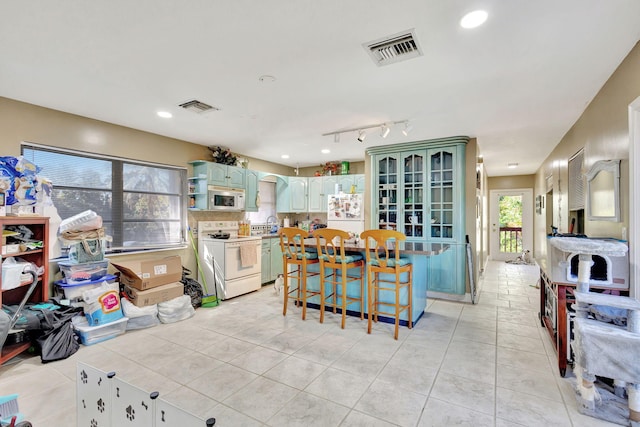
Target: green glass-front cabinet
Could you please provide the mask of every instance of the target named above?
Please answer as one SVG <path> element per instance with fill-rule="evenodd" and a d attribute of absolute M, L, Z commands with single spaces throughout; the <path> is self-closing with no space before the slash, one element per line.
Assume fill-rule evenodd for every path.
<path fill-rule="evenodd" d="M 447 244 L 448 248 L 445 252 L 429 257 L 427 277 L 429 291 L 450 294 L 464 295 L 466 290 L 465 211 L 464 187 L 465 177 L 465 150 L 468 137 L 455 137 L 443 139 L 369 148 L 368 152 L 372 157 L 372 222 L 371 227 L 395 229 L 403 232 L 409 241 Z"/>

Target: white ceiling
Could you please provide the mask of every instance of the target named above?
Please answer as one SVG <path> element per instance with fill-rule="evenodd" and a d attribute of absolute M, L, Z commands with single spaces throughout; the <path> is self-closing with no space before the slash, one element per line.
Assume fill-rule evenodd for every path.
<path fill-rule="evenodd" d="M 488 176 L 534 173 L 640 38 L 640 1 L 636 0 L 384 0 L 186 0 L 98 0 L 86 1 L 54 0 L 45 2 L 5 1 L 0 2 L 0 96 L 22 101 L 209 146 L 222 145 L 244 155 L 296 167 L 316 166 L 327 161 L 364 160 L 366 147 L 459 135 L 478 138 Z M 364 43 L 413 28 L 425 55 L 378 68 L 363 47 Z M 343 134 L 339 143 L 323 133 L 409 119 L 414 128 L 406 138 L 398 124 L 384 140 L 377 129 L 370 129 L 364 143 L 356 142 L 357 132 Z M 458 23 L 464 13 L 477 9 L 489 11 L 487 23 L 473 30 L 463 30 Z M 217 107 L 220 111 L 198 114 L 178 108 L 178 104 L 194 98 Z M 173 119 L 160 119 L 155 112 L 163 109 L 173 113 Z M 276 77 L 274 82 L 260 83 L 262 74 Z M 519 169 L 506 169 L 510 162 L 519 163 Z M 330 154 L 320 154 L 322 147 L 332 150 Z"/>

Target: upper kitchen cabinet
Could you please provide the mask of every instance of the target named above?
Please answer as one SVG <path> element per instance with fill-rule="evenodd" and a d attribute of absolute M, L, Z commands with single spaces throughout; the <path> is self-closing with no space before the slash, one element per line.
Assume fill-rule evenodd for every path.
<path fill-rule="evenodd" d="M 308 178 L 308 204 L 308 212 L 327 212 L 328 208 L 328 196 L 341 191 L 348 194 L 352 189 L 357 193 L 364 193 L 364 174 L 354 174 L 352 175 L 329 175 L 317 177 L 312 177 Z"/>
<path fill-rule="evenodd" d="M 372 157 L 373 187 L 371 227 L 395 229 L 403 232 L 408 240 L 448 244 L 448 249 L 442 254 L 429 259 L 429 291 L 451 294 L 464 294 L 466 289 L 465 260 L 465 201 L 464 196 L 466 136 L 369 148 L 368 152 Z"/>
<path fill-rule="evenodd" d="M 259 188 L 260 172 L 246 169 L 245 178 L 245 211 L 250 212 L 258 212 L 259 208 Z"/>
<path fill-rule="evenodd" d="M 365 192 L 365 184 L 366 178 L 364 174 L 357 174 L 352 176 L 354 176 L 354 182 L 356 193 L 361 193 L 361 194 Z"/>
<path fill-rule="evenodd" d="M 207 186 L 212 185 L 238 189 L 245 189 L 246 181 L 246 169 L 202 160 L 188 162 L 192 165 L 193 171 L 193 176 L 189 178 L 189 209 L 204 210 L 208 209 L 208 199 Z M 250 200 L 247 198 L 247 206 Z M 254 196 L 253 201 L 257 200 Z"/>
<path fill-rule="evenodd" d="M 308 178 L 295 176 L 296 177 L 289 177 L 289 187 L 288 185 L 290 196 L 290 208 L 289 212 L 308 212 Z"/>
<path fill-rule="evenodd" d="M 208 162 L 207 168 L 208 184 L 238 189 L 244 189 L 245 185 L 246 169 L 239 167 L 217 163 Z"/>
<path fill-rule="evenodd" d="M 326 192 L 324 187 L 325 177 L 319 176 L 321 177 L 312 177 L 308 178 L 308 208 L 309 212 L 326 212 L 327 208 L 326 204 L 327 204 Z"/>
<path fill-rule="evenodd" d="M 192 164 L 193 176 L 188 179 L 188 185 L 189 209 L 198 210 L 204 210 L 208 209 L 207 194 L 208 177 L 207 170 L 207 161 L 193 161 L 188 163 Z"/>
<path fill-rule="evenodd" d="M 276 184 L 276 209 L 278 213 L 303 212 L 308 212 L 308 177 L 303 177 L 295 176 L 293 177 L 289 177 L 285 180 L 278 180 Z"/>

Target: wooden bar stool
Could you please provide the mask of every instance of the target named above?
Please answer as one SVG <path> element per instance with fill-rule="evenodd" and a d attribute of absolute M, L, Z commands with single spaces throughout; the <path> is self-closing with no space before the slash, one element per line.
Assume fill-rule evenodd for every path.
<path fill-rule="evenodd" d="M 393 230 L 374 229 L 364 231 L 360 237 L 366 241 L 366 255 L 368 286 L 368 333 L 371 333 L 372 321 L 378 322 L 378 314 L 395 316 L 395 326 L 394 339 L 398 340 L 398 333 L 400 317 L 403 311 L 407 312 L 408 326 L 410 330 L 412 326 L 412 265 L 408 259 L 400 257 L 400 250 L 394 250 L 400 241 L 406 240 L 406 236 L 401 232 Z M 407 303 L 401 303 L 401 291 L 405 287 L 407 291 Z M 394 275 L 393 280 L 380 276 L 383 274 Z M 393 312 L 385 311 L 380 308 L 385 308 L 393 307 Z M 401 280 L 401 275 L 406 273 L 406 280 Z M 393 301 L 390 296 L 393 292 Z M 381 292 L 385 297 L 381 298 Z"/>
<path fill-rule="evenodd" d="M 305 320 L 306 316 L 307 299 L 320 294 L 320 290 L 314 291 L 307 289 L 307 278 L 318 275 L 318 272 L 308 272 L 308 265 L 319 263 L 317 252 L 305 252 L 304 239 L 309 237 L 309 233 L 301 229 L 292 227 L 285 227 L 280 230 L 280 243 L 283 256 L 284 284 L 284 292 L 283 315 L 286 315 L 288 300 L 292 299 L 296 305 L 302 305 L 302 319 Z M 290 280 L 296 281 L 296 287 L 291 289 L 289 283 Z"/>
<path fill-rule="evenodd" d="M 347 306 L 357 303 L 360 303 L 360 317 L 364 320 L 364 260 L 362 254 L 347 254 L 345 250 L 344 241 L 349 238 L 349 233 L 335 229 L 324 228 L 314 231 L 313 235 L 316 239 L 318 255 L 320 261 L 321 305 L 320 323 L 323 323 L 325 306 L 332 307 L 335 314 L 340 307 L 342 316 L 340 328 L 344 329 L 345 325 Z M 352 282 L 359 282 L 360 286 L 359 294 L 355 295 L 353 291 L 350 297 L 347 286 Z M 355 268 L 360 268 L 359 276 L 349 275 L 348 271 Z"/>

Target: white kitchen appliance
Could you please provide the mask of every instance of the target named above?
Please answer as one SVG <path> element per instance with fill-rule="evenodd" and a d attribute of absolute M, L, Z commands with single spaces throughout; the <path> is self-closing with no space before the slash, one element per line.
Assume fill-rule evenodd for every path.
<path fill-rule="evenodd" d="M 327 227 L 341 230 L 358 234 L 364 231 L 364 202 L 362 194 L 339 193 L 328 196 L 328 204 Z"/>
<path fill-rule="evenodd" d="M 238 221 L 199 221 L 198 226 L 198 249 L 202 270 L 209 294 L 213 294 L 215 284 L 217 291 L 217 297 L 223 300 L 257 290 L 261 288 L 261 236 L 238 236 Z M 201 272 L 199 278 L 202 283 Z"/>
<path fill-rule="evenodd" d="M 208 187 L 208 209 L 211 210 L 234 211 L 243 211 L 245 208 L 245 191 L 243 190 L 229 188 L 210 185 Z"/>

